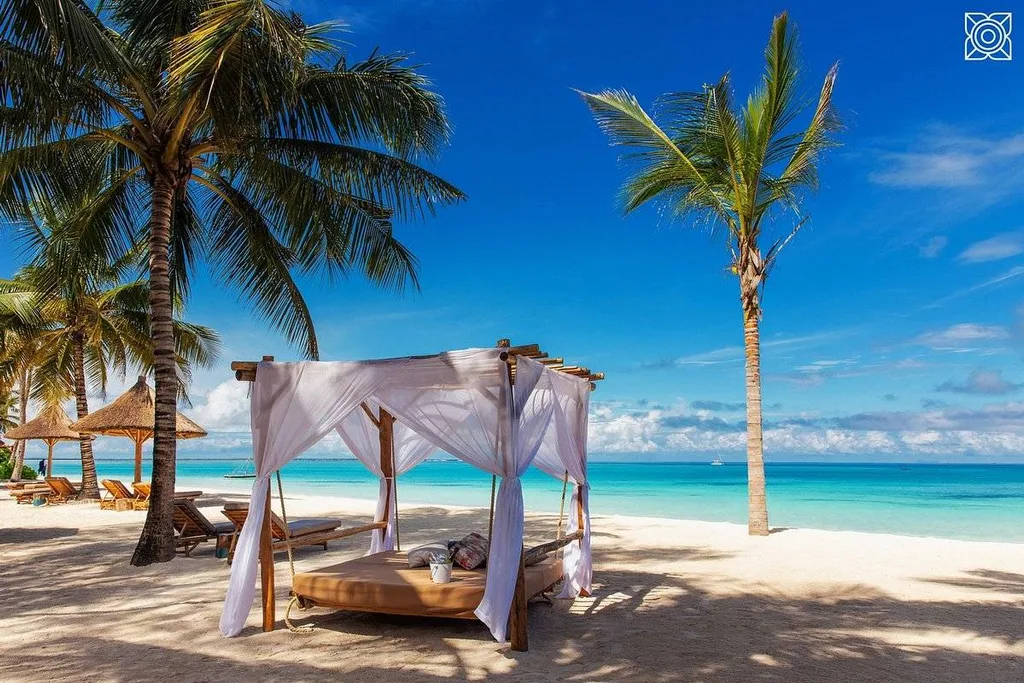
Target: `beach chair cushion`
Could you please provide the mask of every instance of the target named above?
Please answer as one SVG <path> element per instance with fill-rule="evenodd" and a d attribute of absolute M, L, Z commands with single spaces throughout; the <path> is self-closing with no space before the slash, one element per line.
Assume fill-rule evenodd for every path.
<path fill-rule="evenodd" d="M 488 539 L 477 533 L 473 532 L 459 540 L 452 558 L 454 563 L 467 570 L 474 570 L 485 565 L 489 549 Z"/>
<path fill-rule="evenodd" d="M 316 533 L 335 530 L 340 524 L 339 520 L 335 520 L 323 518 L 312 518 L 310 519 L 302 519 L 289 522 L 287 526 L 288 532 L 291 537 L 303 536 Z"/>

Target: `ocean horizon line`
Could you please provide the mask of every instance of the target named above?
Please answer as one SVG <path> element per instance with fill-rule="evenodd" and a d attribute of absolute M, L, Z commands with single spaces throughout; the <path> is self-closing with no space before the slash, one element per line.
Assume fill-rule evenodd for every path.
<path fill-rule="evenodd" d="M 827 466 L 868 465 L 878 466 L 885 465 L 943 466 L 958 465 L 1024 467 L 1024 460 L 1017 462 L 978 460 L 945 460 L 941 461 L 887 460 L 858 460 L 842 461 L 787 459 L 785 460 L 765 460 L 766 465 L 806 465 Z M 617 460 L 591 459 L 591 464 L 598 463 L 602 465 L 654 466 L 671 465 L 710 465 L 714 455 L 707 458 L 684 460 Z M 178 456 L 176 462 L 249 462 L 252 458 L 244 457 L 182 457 Z M 359 462 L 355 457 L 299 457 L 303 462 Z M 133 462 L 134 458 L 130 454 L 123 457 L 113 457 L 93 458 L 97 462 Z M 80 462 L 81 458 L 74 456 L 59 456 L 55 454 L 53 460 L 63 462 Z M 721 461 L 720 466 L 744 466 L 747 462 L 742 459 Z M 455 458 L 428 458 L 422 462 L 463 462 Z M 151 456 L 146 455 L 143 462 L 151 462 Z"/>

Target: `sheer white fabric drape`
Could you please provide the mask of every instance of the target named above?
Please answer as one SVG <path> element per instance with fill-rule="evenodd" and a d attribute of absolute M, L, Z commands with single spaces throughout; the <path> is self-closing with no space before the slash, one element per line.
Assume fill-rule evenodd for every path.
<path fill-rule="evenodd" d="M 252 395 L 253 450 L 257 473 L 248 517 L 238 541 L 220 626 L 224 635 L 235 635 L 243 628 L 254 598 L 259 536 L 270 475 L 336 428 L 358 459 L 380 477 L 379 435 L 359 405 L 364 401 L 375 411 L 382 406 L 396 418 L 395 451 L 397 475 L 406 471 L 426 457 L 435 447 L 503 479 L 496 500 L 485 593 L 476 613 L 498 641 L 505 641 L 523 541 L 523 499 L 520 477 L 539 453 L 553 452 L 545 469 L 559 475 L 566 468 L 578 484 L 573 504 L 583 511 L 586 535 L 576 560 L 566 551 L 576 592 L 590 588 L 589 515 L 587 510 L 586 445 L 587 392 L 590 385 L 559 374 L 528 358 L 517 358 L 516 384 L 513 390 L 499 349 L 473 349 L 427 357 L 348 363 L 261 363 Z M 376 547 L 383 550 L 390 541 L 386 534 Z M 571 530 L 577 515 L 570 515 Z"/>
<path fill-rule="evenodd" d="M 263 522 L 266 495 L 271 474 L 324 437 L 354 408 L 372 392 L 387 376 L 387 364 L 305 362 L 284 364 L 264 363 L 259 364 L 251 398 L 251 425 L 256 476 L 250 501 L 249 512 L 236 546 L 224 608 L 220 621 L 220 630 L 225 636 L 236 635 L 243 628 L 254 598 L 260 529 Z"/>
<path fill-rule="evenodd" d="M 487 565 L 487 579 L 483 599 L 474 614 L 486 624 L 499 642 L 505 642 L 507 635 L 507 624 L 515 590 L 522 547 L 524 527 L 524 505 L 520 478 L 533 460 L 541 443 L 551 417 L 554 403 L 550 394 L 534 393 L 533 389 L 546 371 L 542 365 L 532 360 L 520 357 L 516 362 L 516 382 L 512 390 L 512 412 L 508 415 L 510 440 L 509 447 L 501 451 L 498 474 L 502 477 L 495 502 L 493 526 Z"/>
<path fill-rule="evenodd" d="M 337 432 L 351 452 L 373 473 L 380 478 L 376 511 L 374 521 L 384 520 L 384 507 L 388 506 L 387 529 L 372 532 L 368 553 L 373 553 L 394 550 L 394 539 L 397 516 L 397 502 L 392 495 L 392 503 L 388 505 L 388 483 L 381 466 L 380 455 L 380 432 L 360 405 L 359 410 L 354 410 L 337 426 Z M 394 473 L 395 478 L 407 472 L 432 454 L 437 448 L 401 422 L 395 422 L 393 431 Z M 381 407 L 374 401 L 368 400 L 364 402 L 375 417 L 379 417 Z"/>
<path fill-rule="evenodd" d="M 590 487 L 587 474 L 587 439 L 590 387 L 587 380 L 552 371 L 546 378 L 555 397 L 554 415 L 535 460 L 536 467 L 560 479 L 567 470 L 573 486 L 566 530 L 569 535 L 579 530 L 579 518 L 583 520 L 583 536 L 580 542 L 568 544 L 563 551 L 563 586 L 559 597 L 570 598 L 590 593 L 592 585 L 592 563 L 589 500 Z"/>

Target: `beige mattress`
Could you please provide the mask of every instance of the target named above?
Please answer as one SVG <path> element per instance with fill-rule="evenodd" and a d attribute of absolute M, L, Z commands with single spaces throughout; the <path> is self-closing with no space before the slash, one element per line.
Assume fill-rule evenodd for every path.
<path fill-rule="evenodd" d="M 362 557 L 313 571 L 294 574 L 293 593 L 318 605 L 351 610 L 404 615 L 475 619 L 474 611 L 482 599 L 486 576 L 486 570 L 469 571 L 456 567 L 449 584 L 434 584 L 431 579 L 429 567 L 409 569 L 406 553 L 391 551 Z M 543 561 L 526 569 L 526 593 L 531 597 L 554 585 L 562 576 L 561 560 L 550 555 Z"/>

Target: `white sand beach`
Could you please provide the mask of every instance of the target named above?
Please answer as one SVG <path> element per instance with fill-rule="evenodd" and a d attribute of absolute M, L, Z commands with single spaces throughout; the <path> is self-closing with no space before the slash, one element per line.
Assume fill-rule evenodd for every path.
<path fill-rule="evenodd" d="M 385 681 L 393 683 L 457 680 L 524 681 L 814 681 L 987 682 L 1024 680 L 1024 546 L 832 531 L 785 530 L 764 538 L 748 538 L 743 527 L 731 524 L 599 516 L 593 519 L 596 593 L 590 598 L 530 605 L 530 652 L 513 653 L 493 642 L 482 624 L 312 610 L 298 620 L 317 625 L 311 635 L 289 633 L 282 621 L 290 581 L 285 554 L 277 556 L 278 631 L 262 633 L 256 608 L 241 636 L 224 640 L 216 629 L 228 574 L 227 562 L 215 558 L 212 543 L 172 562 L 140 569 L 127 565 L 145 513 L 100 511 L 94 503 L 37 508 L 0 501 L 0 660 L 2 681 Z M 401 510 L 401 539 L 404 547 L 486 527 L 487 510 L 418 506 Z M 337 514 L 354 523 L 370 516 L 372 502 L 292 496 L 287 501 L 289 516 Z M 367 538 L 336 541 L 328 551 L 310 547 L 296 552 L 297 569 L 312 569 L 363 553 Z M 546 540 L 554 534 L 554 516 L 528 515 L 529 540 Z M 198 502 L 211 521 L 224 521 L 219 510 L 224 501 L 243 497 L 207 493 Z"/>

